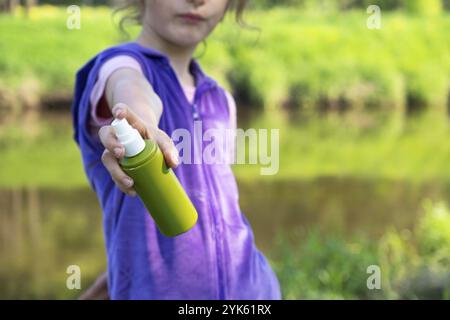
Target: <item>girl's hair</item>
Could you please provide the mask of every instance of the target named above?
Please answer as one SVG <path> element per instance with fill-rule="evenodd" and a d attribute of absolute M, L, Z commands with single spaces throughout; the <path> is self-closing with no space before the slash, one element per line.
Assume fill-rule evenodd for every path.
<path fill-rule="evenodd" d="M 116 8 L 115 13 L 124 12 L 124 14 L 119 23 L 119 27 L 122 32 L 126 33 L 125 29 L 125 25 L 130 24 L 142 24 L 143 15 L 145 7 L 145 0 L 116 0 Z M 243 14 L 246 6 L 249 0 L 229 0 L 226 11 L 233 10 L 235 11 L 235 19 L 237 23 L 241 26 L 245 27 L 247 26 L 243 18 Z"/>

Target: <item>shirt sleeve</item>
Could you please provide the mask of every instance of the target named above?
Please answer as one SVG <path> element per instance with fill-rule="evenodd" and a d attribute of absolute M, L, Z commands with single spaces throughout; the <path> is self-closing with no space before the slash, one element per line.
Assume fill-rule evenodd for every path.
<path fill-rule="evenodd" d="M 102 126 L 110 124 L 113 119 L 113 117 L 106 118 L 99 116 L 97 112 L 100 101 L 104 93 L 105 88 L 107 80 L 112 73 L 121 68 L 130 68 L 135 70 L 143 74 L 142 68 L 137 60 L 130 56 L 126 55 L 119 55 L 105 62 L 100 69 L 99 74 L 90 96 L 90 102 L 91 108 L 90 112 L 91 116 L 90 119 L 90 123 L 94 130 L 99 128 Z"/>

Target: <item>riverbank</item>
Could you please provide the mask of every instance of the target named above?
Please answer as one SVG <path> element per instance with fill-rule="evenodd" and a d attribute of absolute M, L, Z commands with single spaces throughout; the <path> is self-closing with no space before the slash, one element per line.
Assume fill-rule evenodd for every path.
<path fill-rule="evenodd" d="M 325 111 L 378 110 L 389 113 L 396 112 L 406 116 L 418 110 L 426 109 L 435 110 L 446 116 L 450 85 L 450 34 L 444 30 L 450 30 L 450 15 L 446 13 L 433 17 L 406 14 L 399 12 L 382 13 L 382 30 L 371 30 L 366 27 L 367 14 L 364 10 L 321 14 L 281 8 L 262 11 L 255 10 L 247 12 L 247 23 L 259 29 L 240 28 L 228 18 L 207 42 L 207 47 L 200 46 L 196 55 L 206 71 L 233 92 L 240 105 L 248 105 L 260 109 L 321 112 Z M 18 13 L 14 16 L 0 15 L 0 104 L 9 108 L 25 106 L 37 106 L 56 97 L 71 97 L 75 72 L 91 57 L 101 50 L 124 40 L 115 26 L 110 9 L 82 7 L 82 24 L 80 30 L 69 30 L 66 26 L 67 13 L 64 9 L 50 6 L 40 6 L 32 9 L 28 19 Z M 130 28 L 130 35 L 136 34 L 137 28 Z"/>

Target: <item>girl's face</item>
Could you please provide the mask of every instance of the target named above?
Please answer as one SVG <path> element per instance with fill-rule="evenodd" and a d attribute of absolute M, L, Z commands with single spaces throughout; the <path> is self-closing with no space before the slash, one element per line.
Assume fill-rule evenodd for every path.
<path fill-rule="evenodd" d="M 144 28 L 151 28 L 151 31 L 172 44 L 183 47 L 195 46 L 208 36 L 208 35 L 222 19 L 225 13 L 228 2 L 228 0 L 150 0 L 145 2 L 145 12 L 143 22 Z"/>

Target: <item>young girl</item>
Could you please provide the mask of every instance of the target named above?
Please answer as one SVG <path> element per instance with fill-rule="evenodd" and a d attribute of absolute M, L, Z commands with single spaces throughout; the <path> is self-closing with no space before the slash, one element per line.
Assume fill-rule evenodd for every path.
<path fill-rule="evenodd" d="M 268 262 L 255 245 L 252 229 L 239 207 L 237 185 L 229 164 L 180 163 L 177 149 L 170 137 L 175 130 L 182 128 L 189 131 L 194 138 L 194 123 L 201 120 L 203 132 L 209 129 L 236 128 L 234 99 L 211 78 L 206 75 L 192 55 L 197 45 L 207 37 L 230 9 L 235 8 L 239 20 L 247 0 L 157 0 L 139 1 L 126 1 L 138 11 L 136 17 L 142 25 L 141 33 L 135 41 L 112 47 L 97 55 L 78 71 L 73 105 L 74 137 L 81 150 L 84 169 L 102 207 L 107 254 L 107 276 L 101 277 L 93 290 L 107 289 L 111 299 L 281 299 L 278 281 Z M 186 233 L 173 238 L 162 235 L 133 188 L 133 181 L 120 168 L 118 161 L 124 154 L 124 147 L 117 141 L 110 124 L 114 118 L 126 118 L 144 138 L 156 140 L 163 153 L 167 164 L 171 166 L 200 215 L 196 225 Z"/>

